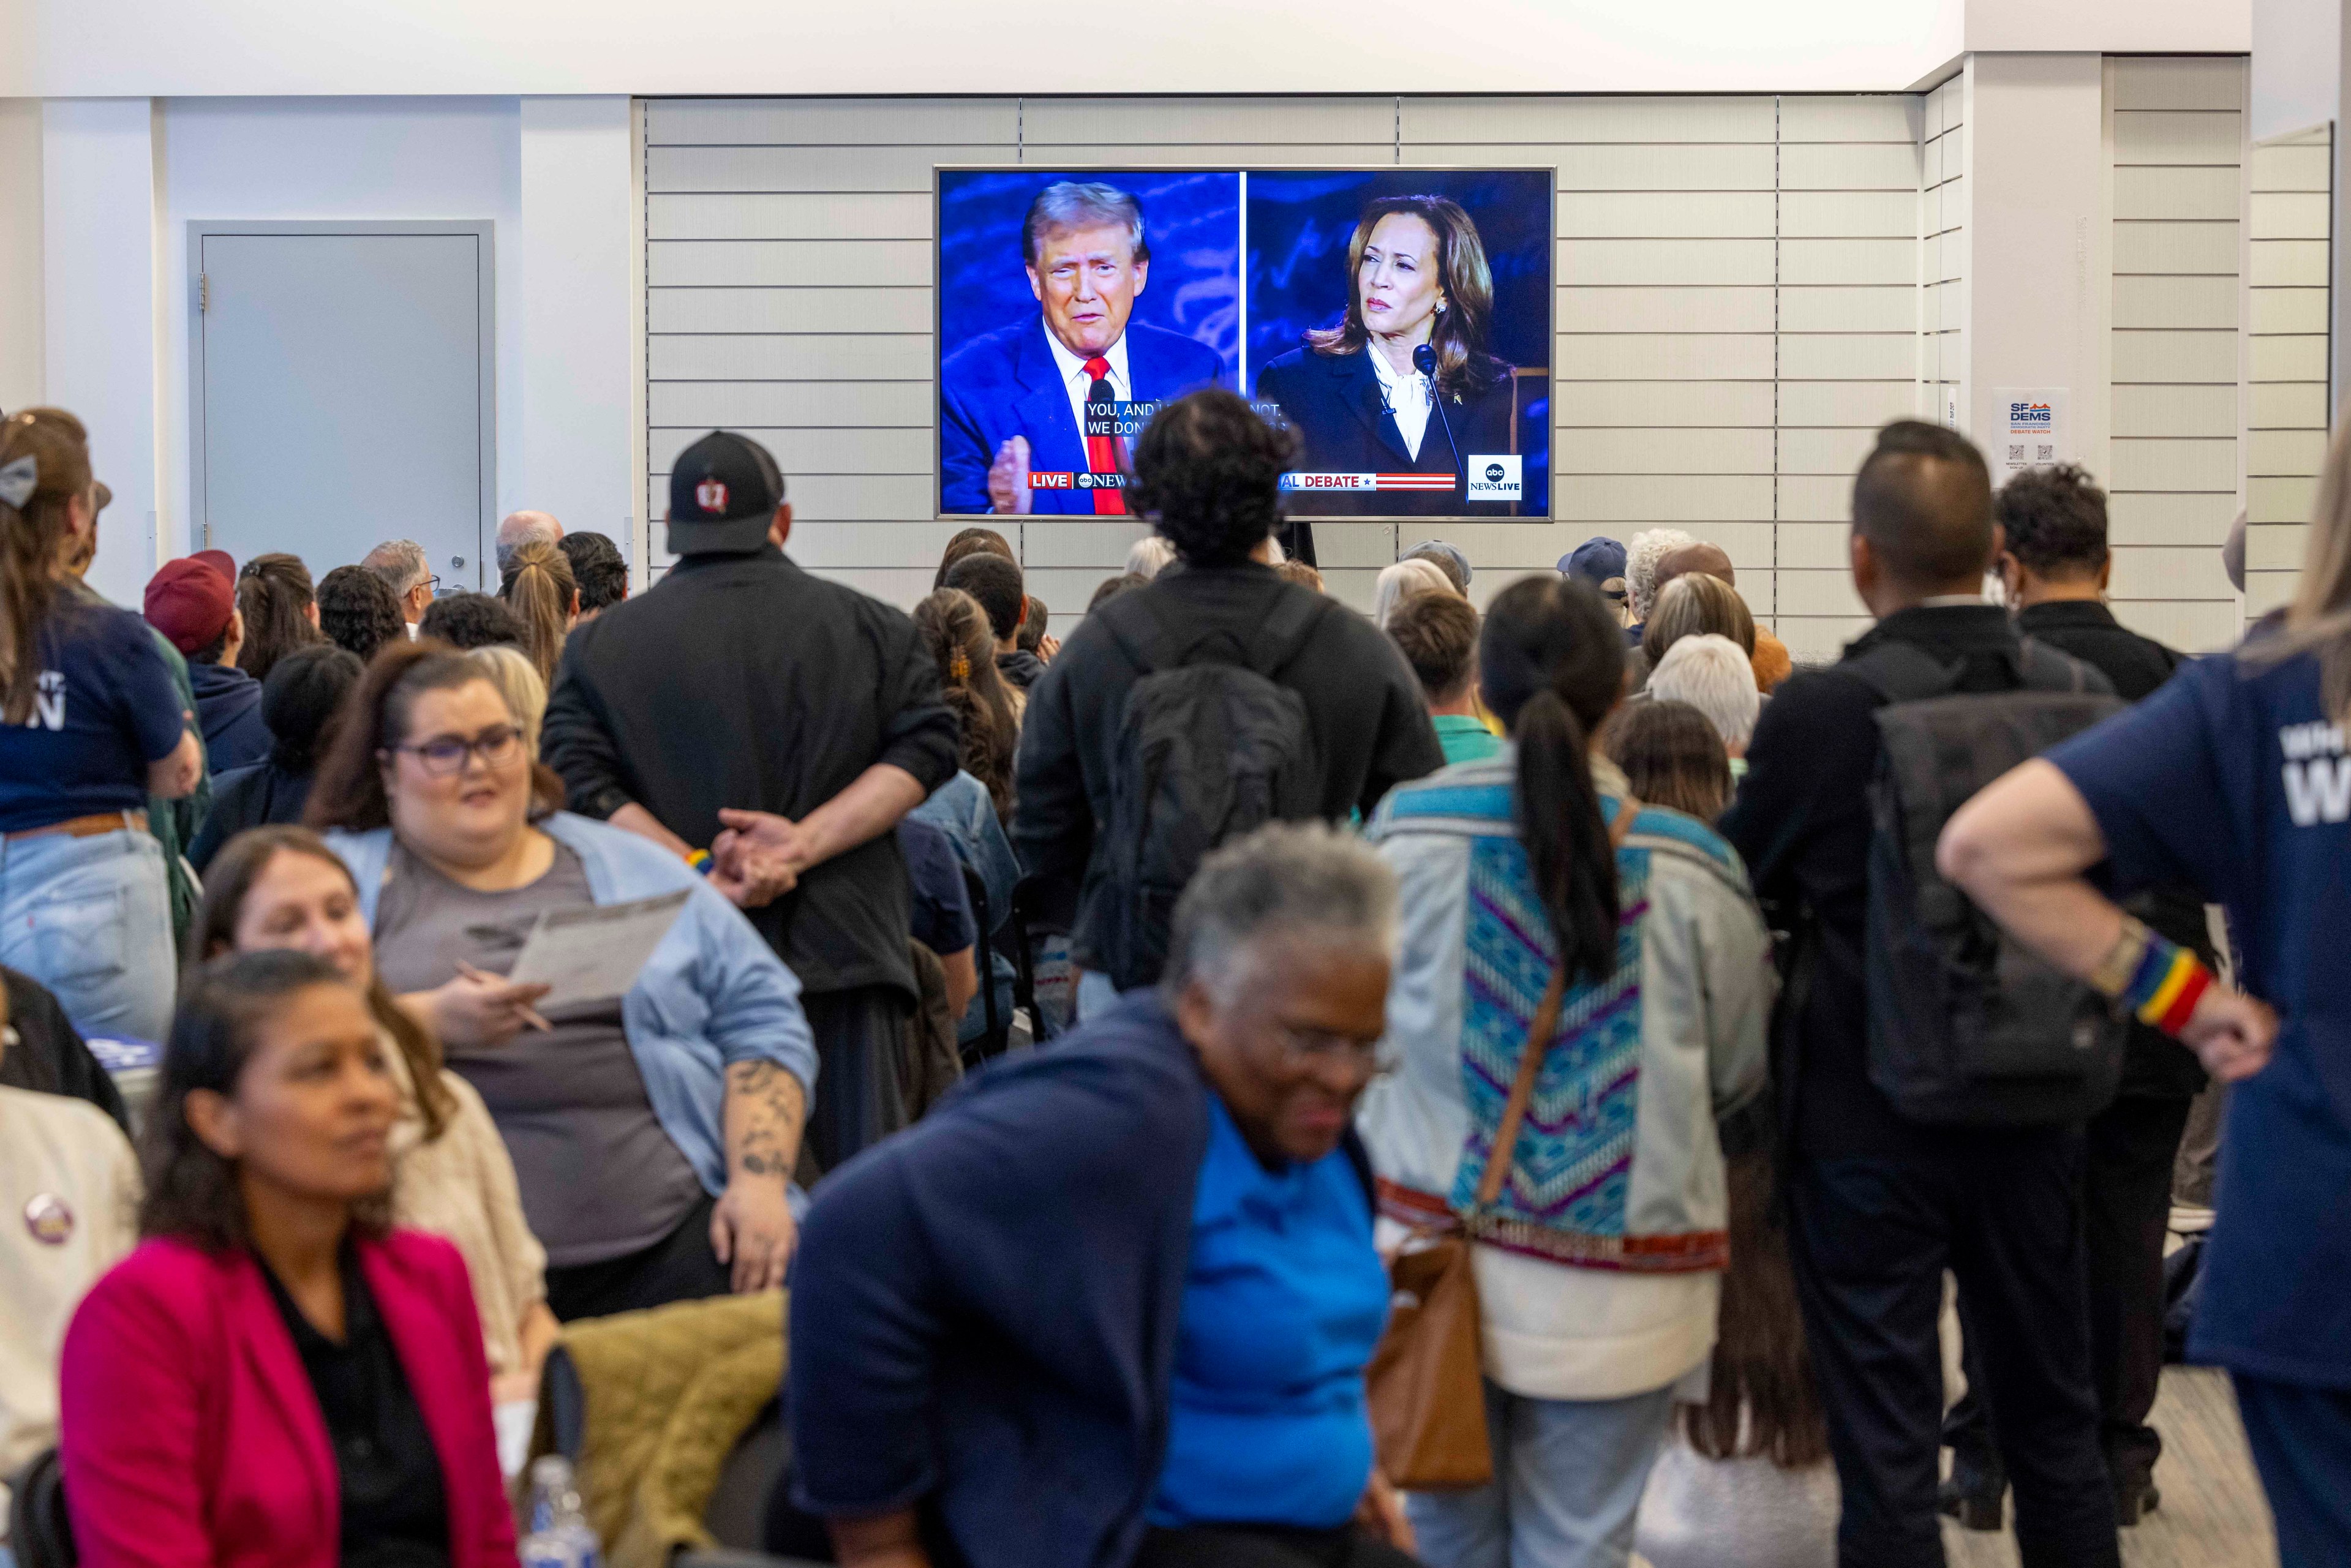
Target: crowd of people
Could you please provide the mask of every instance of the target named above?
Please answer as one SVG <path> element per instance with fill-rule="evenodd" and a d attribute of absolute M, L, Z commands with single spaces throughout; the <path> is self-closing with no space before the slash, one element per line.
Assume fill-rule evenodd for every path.
<path fill-rule="evenodd" d="M 41 408 L 0 423 L 0 1478 L 52 1451 L 77 1552 L 94 1568 L 214 1561 L 496 1568 L 517 1556 L 494 1408 L 529 1401 L 573 1324 L 781 1288 L 789 1463 L 768 1507 L 773 1549 L 873 1568 L 1596 1568 L 1940 1564 L 1942 1516 L 2014 1531 L 2028 1568 L 2119 1564 L 2118 1531 L 2158 1506 L 2166 1225 L 2189 1107 L 2215 1078 L 2232 1089 L 2191 1352 L 2229 1368 L 2287 1563 L 2351 1562 L 2351 1077 L 2327 936 L 2351 893 L 2351 434 L 2332 448 L 2298 601 L 2235 652 L 2186 659 L 2113 619 L 2105 495 L 2073 466 L 1991 479 L 1963 436 L 1911 420 L 1884 428 L 1853 483 L 1851 574 L 1876 624 L 1834 663 L 1802 667 L 1748 608 L 1722 549 L 1677 528 L 1602 538 L 1499 587 L 1442 538 L 1403 551 L 1361 614 L 1278 546 L 1292 437 L 1226 392 L 1171 402 L 1134 442 L 1126 498 L 1153 529 L 1059 636 L 1002 534 L 964 529 L 908 613 L 796 565 L 785 476 L 758 442 L 714 431 L 672 465 L 666 574 L 638 595 L 611 540 L 520 511 L 498 527 L 495 595 L 444 586 L 408 539 L 340 565 L 204 550 L 163 564 L 134 614 L 85 584 L 105 499 L 78 421 Z M 539 932 L 674 909 L 642 967 L 559 994 L 516 967 Z M 153 1091 L 127 1098 L 90 1042 L 160 1047 Z M 1946 1275 L 1955 1280 L 1966 1396 L 1946 1398 Z"/>

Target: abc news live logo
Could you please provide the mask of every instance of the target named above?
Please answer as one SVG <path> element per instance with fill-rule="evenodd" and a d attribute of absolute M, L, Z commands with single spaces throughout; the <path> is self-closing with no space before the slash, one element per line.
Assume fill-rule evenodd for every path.
<path fill-rule="evenodd" d="M 1517 454 L 1493 455 L 1471 454 L 1463 460 L 1467 476 L 1466 499 L 1470 502 L 1516 502 L 1521 499 L 1523 491 L 1522 456 Z"/>

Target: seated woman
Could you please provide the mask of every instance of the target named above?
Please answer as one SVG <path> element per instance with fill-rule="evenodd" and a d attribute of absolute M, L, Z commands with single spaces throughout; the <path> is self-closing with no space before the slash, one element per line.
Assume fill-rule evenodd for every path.
<path fill-rule="evenodd" d="M 811 1209 L 789 1309 L 796 1503 L 829 1520 L 841 1563 L 1021 1568 L 1075 1563 L 1381 1568 L 1411 1561 L 1355 1522 L 1391 1539 L 1402 1525 L 1374 1467 L 1363 1373 L 1387 1318 L 1388 1281 L 1372 1245 L 1367 1173 L 1348 1123 L 1382 1033 L 1395 914 L 1395 882 L 1364 847 L 1322 827 L 1272 826 L 1212 853 L 1180 899 L 1162 986 L 1124 998 L 1048 1051 L 992 1067 L 933 1115 L 831 1176 Z"/>
<path fill-rule="evenodd" d="M 1761 1091 L 1772 989 L 1767 933 L 1737 857 L 1711 831 L 1673 811 L 1645 810 L 1593 742 L 1623 691 L 1624 636 L 1598 593 L 1576 579 L 1546 575 L 1517 581 L 1490 602 L 1479 646 L 1483 695 L 1513 743 L 1501 754 L 1394 790 L 1379 806 L 1369 836 L 1398 876 L 1407 921 L 1389 1012 L 1392 1071 L 1366 1096 L 1360 1125 L 1379 1172 L 1383 1218 L 1418 1229 L 1465 1231 L 1472 1242 L 1495 1478 L 1472 1490 L 1412 1495 L 1411 1518 L 1431 1562 L 1451 1568 L 1538 1563 L 1548 1568 L 1598 1568 L 1625 1562 L 1644 1482 L 1667 1427 L 1677 1384 L 1705 1366 L 1714 1336 L 1728 1225 L 1717 1118 Z M 1531 1049 L 1535 1077 L 1499 1190 L 1480 1207 L 1488 1159 Z"/>
<path fill-rule="evenodd" d="M 484 667 L 444 644 L 424 641 L 381 651 L 346 708 L 310 801 L 309 819 L 351 870 L 381 977 L 444 1043 L 451 1068 L 479 1092 L 512 1155 L 530 1228 L 548 1249 L 548 1305 L 563 1321 L 779 1284 L 795 1237 L 787 1193 L 817 1061 L 794 978 L 736 908 L 680 860 L 640 837 L 557 810 L 561 784 L 526 753 L 520 724 Z M 542 988 L 504 980 L 539 915 L 679 893 L 688 894 L 683 912 L 626 994 L 538 1015 Z"/>
<path fill-rule="evenodd" d="M 462 1258 L 445 1240 L 389 1227 L 392 1132 L 401 1107 L 380 1028 L 360 991 L 326 961 L 302 952 L 235 955 L 193 975 L 173 1021 L 145 1153 L 144 1243 L 90 1290 L 67 1333 L 61 1368 L 61 1458 L 69 1518 L 83 1568 L 194 1563 L 229 1568 L 341 1563 L 344 1568 L 514 1568 L 515 1533 L 496 1450 L 482 1340 Z"/>
<path fill-rule="evenodd" d="M 306 808 L 326 727 L 350 690 L 358 685 L 364 667 L 357 656 L 329 643 L 301 647 L 279 659 L 263 685 L 262 716 L 274 739 L 268 757 L 260 764 L 224 774 L 217 779 L 213 808 L 190 846 L 187 855 L 199 873 L 206 873 L 213 859 L 231 838 L 246 830 L 274 824 L 299 824 Z"/>
<path fill-rule="evenodd" d="M 393 1222 L 452 1240 L 465 1259 L 479 1312 L 487 1361 L 499 1399 L 530 1398 L 536 1392 L 540 1364 L 558 1328 L 546 1302 L 545 1253 L 524 1220 L 513 1163 L 478 1092 L 445 1067 L 434 1036 L 394 1002 L 375 974 L 371 942 L 350 873 L 314 832 L 298 827 L 269 827 L 240 834 L 215 857 L 192 929 L 191 950 L 205 960 L 234 953 L 293 947 L 323 958 L 364 993 L 389 1046 L 384 1057 L 401 1095 L 402 1112 L 394 1130 Z"/>

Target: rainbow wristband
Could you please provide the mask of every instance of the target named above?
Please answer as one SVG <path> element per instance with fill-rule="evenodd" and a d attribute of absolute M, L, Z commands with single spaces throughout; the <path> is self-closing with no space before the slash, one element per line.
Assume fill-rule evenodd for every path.
<path fill-rule="evenodd" d="M 705 877 L 711 874 L 713 868 L 712 855 L 708 850 L 696 848 L 689 851 L 685 858 L 689 866 Z"/>
<path fill-rule="evenodd" d="M 2116 998 L 2142 1022 L 2176 1036 L 2184 1028 L 2213 977 L 2193 953 L 2151 933 L 2131 977 Z"/>

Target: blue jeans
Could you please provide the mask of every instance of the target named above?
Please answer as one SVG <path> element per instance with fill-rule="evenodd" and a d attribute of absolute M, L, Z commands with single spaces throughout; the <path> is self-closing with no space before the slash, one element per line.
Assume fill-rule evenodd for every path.
<path fill-rule="evenodd" d="M 1514 1396 L 1487 1382 L 1484 1397 L 1497 1474 L 1486 1486 L 1464 1492 L 1407 1494 L 1405 1503 L 1427 1568 L 1622 1568 L 1629 1561 L 1640 1498 L 1669 1427 L 1672 1386 L 1614 1401 L 1547 1400 Z"/>
<path fill-rule="evenodd" d="M 81 838 L 55 834 L 0 843 L 0 963 L 29 975 L 52 991 L 80 1034 L 161 1042 L 168 1032 L 174 1001 L 177 959 L 172 938 L 166 874 L 161 847 L 148 832 L 126 829 Z"/>

